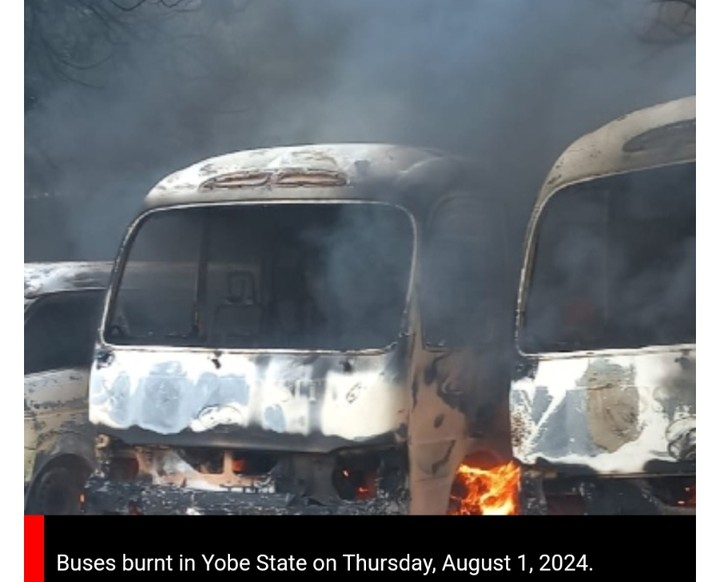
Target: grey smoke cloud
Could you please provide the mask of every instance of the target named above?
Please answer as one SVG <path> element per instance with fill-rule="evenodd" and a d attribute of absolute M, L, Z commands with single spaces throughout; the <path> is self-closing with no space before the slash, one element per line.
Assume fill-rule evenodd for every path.
<path fill-rule="evenodd" d="M 189 11 L 164 13 L 148 3 L 127 16 L 127 36 L 85 24 L 77 33 L 96 39 L 91 45 L 103 64 L 74 74 L 95 87 L 65 80 L 49 84 L 37 83 L 44 70 L 28 59 L 28 83 L 40 88 L 36 104 L 26 114 L 26 194 L 53 193 L 55 197 L 26 203 L 26 259 L 105 258 L 113 256 L 121 235 L 149 188 L 166 174 L 194 161 L 232 150 L 307 142 L 382 141 L 437 147 L 470 156 L 485 175 L 488 189 L 500 189 L 513 199 L 515 241 L 523 229 L 534 196 L 552 162 L 573 139 L 625 112 L 695 92 L 695 48 L 693 39 L 670 45 L 641 42 L 635 32 L 643 0 L 518 0 L 386 1 L 316 0 L 267 0 L 259 2 L 188 3 Z"/>

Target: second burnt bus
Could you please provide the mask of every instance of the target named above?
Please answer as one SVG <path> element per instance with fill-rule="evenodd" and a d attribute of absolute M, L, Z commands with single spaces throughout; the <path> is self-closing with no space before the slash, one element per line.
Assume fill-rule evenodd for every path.
<path fill-rule="evenodd" d="M 87 512 L 140 513 L 446 513 L 456 471 L 466 457 L 480 452 L 489 464 L 509 458 L 505 347 L 511 340 L 502 206 L 485 190 L 471 165 L 442 153 L 389 145 L 339 144 L 275 148 L 235 153 L 198 163 L 161 181 L 146 197 L 145 208 L 129 228 L 111 281 L 90 381 L 88 418 L 97 427 L 99 468 L 87 485 Z M 131 270 L 140 274 L 131 287 L 123 282 Z"/>
<path fill-rule="evenodd" d="M 696 231 L 695 98 L 691 96 L 630 113 L 577 140 L 561 155 L 541 189 L 528 229 L 517 314 L 517 366 L 510 393 L 514 455 L 523 465 L 522 512 L 528 513 L 641 514 L 695 514 L 696 410 L 696 369 L 695 236 Z"/>

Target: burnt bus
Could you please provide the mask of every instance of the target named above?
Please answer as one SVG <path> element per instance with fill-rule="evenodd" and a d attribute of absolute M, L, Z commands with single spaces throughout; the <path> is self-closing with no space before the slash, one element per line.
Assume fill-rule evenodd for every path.
<path fill-rule="evenodd" d="M 285 147 L 240 152 L 206 160 L 165 178 L 146 196 L 144 209 L 128 229 L 111 277 L 90 380 L 88 417 L 98 430 L 98 469 L 87 484 L 85 512 L 201 514 L 211 513 L 446 514 L 459 467 L 470 462 L 491 466 L 510 460 L 508 396 L 513 303 L 508 285 L 504 217 L 501 202 L 487 191 L 472 164 L 440 152 L 383 144 L 339 144 Z M 123 274 L 136 271 L 147 275 L 126 286 Z"/>
<path fill-rule="evenodd" d="M 529 225 L 519 293 L 516 328 L 517 361 L 510 393 L 513 454 L 522 464 L 521 499 L 523 513 L 666 514 L 695 513 L 696 403 L 695 372 L 696 365 L 695 240 L 696 225 L 695 96 L 632 112 L 579 139 L 562 154 L 542 187 Z"/>

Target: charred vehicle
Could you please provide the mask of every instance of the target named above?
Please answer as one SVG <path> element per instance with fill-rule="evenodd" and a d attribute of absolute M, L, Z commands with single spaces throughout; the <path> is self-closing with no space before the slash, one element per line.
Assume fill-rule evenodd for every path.
<path fill-rule="evenodd" d="M 514 456 L 523 464 L 522 508 L 525 513 L 648 514 L 695 513 L 696 396 L 695 297 L 695 97 L 689 97 L 631 113 L 578 140 L 565 151 L 551 171 L 541 191 L 530 222 L 520 286 L 516 335 L 518 355 L 510 396 Z"/>
<path fill-rule="evenodd" d="M 112 263 L 26 263 L 24 270 L 24 384 L 25 512 L 32 514 L 59 514 L 80 512 L 83 486 L 94 467 L 95 432 L 88 420 L 88 381 L 94 346 L 107 284 Z"/>
<path fill-rule="evenodd" d="M 458 468 L 470 458 L 492 465 L 510 458 L 507 394 L 510 368 L 505 363 L 512 343 L 512 293 L 508 293 L 502 204 L 485 188 L 473 165 L 439 152 L 382 144 L 341 144 L 273 148 L 234 153 L 201 162 L 165 178 L 150 191 L 120 250 L 110 286 L 91 375 L 89 417 L 100 433 L 97 452 L 101 461 L 85 492 L 87 513 L 379 513 L 446 514 Z M 134 289 L 125 284 L 126 271 L 138 267 L 147 275 Z"/>

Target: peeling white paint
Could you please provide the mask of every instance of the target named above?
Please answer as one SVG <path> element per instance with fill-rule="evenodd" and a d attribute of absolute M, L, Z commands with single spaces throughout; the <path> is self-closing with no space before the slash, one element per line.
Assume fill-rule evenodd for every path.
<path fill-rule="evenodd" d="M 382 375 L 390 355 L 362 356 L 367 362 L 364 369 L 350 373 L 327 371 L 320 377 L 314 377 L 320 368 L 316 362 L 303 364 L 306 356 L 272 355 L 266 364 L 256 364 L 258 356 L 243 354 L 224 354 L 218 358 L 219 370 L 204 351 L 175 352 L 171 351 L 121 349 L 114 352 L 112 363 L 104 367 L 95 367 L 91 376 L 89 418 L 92 423 L 117 429 L 137 427 L 167 435 L 187 430 L 201 432 L 228 425 L 244 428 L 257 427 L 276 433 L 306 435 L 317 432 L 350 440 L 365 439 L 396 430 L 406 416 L 404 388 L 387 381 Z M 334 362 L 340 359 L 336 356 L 327 356 Z"/>
<path fill-rule="evenodd" d="M 695 409 L 694 351 L 669 350 L 665 353 L 640 353 L 612 356 L 562 357 L 540 360 L 534 378 L 527 377 L 513 383 L 511 389 L 511 413 L 514 439 L 513 454 L 522 462 L 531 465 L 542 459 L 556 465 L 581 464 L 602 474 L 639 473 L 647 472 L 646 463 L 652 461 L 677 462 L 669 451 L 670 439 L 678 436 L 678 430 L 688 431 L 694 429 Z M 637 390 L 637 420 L 633 423 L 638 432 L 614 451 L 604 450 L 585 435 L 583 429 L 596 420 L 585 405 L 589 390 L 584 385 L 582 379 L 590 366 L 599 363 L 632 372 L 634 380 L 631 387 Z M 687 386 L 682 395 L 673 395 L 667 385 L 674 377 L 681 378 L 686 373 L 679 362 L 692 361 L 692 373 L 688 373 Z M 568 447 L 558 442 L 558 435 L 565 435 Z M 675 421 L 682 421 L 682 426 L 670 430 Z M 556 432 L 552 444 L 548 436 L 550 431 Z M 550 400 L 543 403 L 537 403 L 542 397 Z M 608 376 L 607 383 L 612 384 L 613 378 Z M 603 384 L 603 377 L 595 381 Z M 553 416 L 563 406 L 562 412 Z"/>

